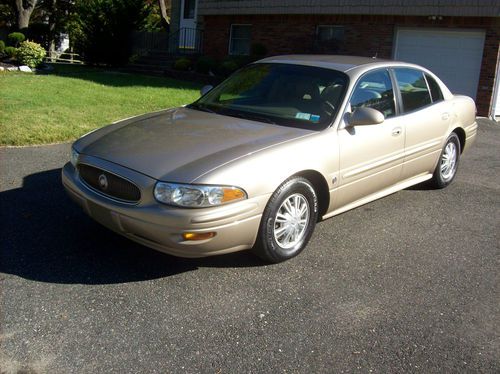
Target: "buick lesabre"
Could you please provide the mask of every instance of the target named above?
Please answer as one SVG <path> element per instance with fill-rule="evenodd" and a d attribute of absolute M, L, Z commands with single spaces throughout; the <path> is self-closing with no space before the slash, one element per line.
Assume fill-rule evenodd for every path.
<path fill-rule="evenodd" d="M 147 114 L 118 122 L 83 136 L 73 144 L 71 159 L 62 170 L 62 181 L 69 195 L 95 220 L 118 233 L 146 246 L 177 256 L 200 257 L 250 249 L 268 262 L 280 262 L 294 257 L 305 248 L 312 235 L 317 222 L 413 185 L 426 181 L 437 188 L 447 187 L 455 178 L 461 154 L 474 143 L 476 133 L 475 104 L 471 98 L 453 94 L 437 76 L 425 68 L 409 63 L 358 57 L 294 55 L 267 58 L 242 68 L 216 87 L 204 87 L 200 99 L 186 106 Z"/>

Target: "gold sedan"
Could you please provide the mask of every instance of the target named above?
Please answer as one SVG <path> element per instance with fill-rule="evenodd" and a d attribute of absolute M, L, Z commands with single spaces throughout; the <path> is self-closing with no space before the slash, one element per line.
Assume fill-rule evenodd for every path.
<path fill-rule="evenodd" d="M 452 94 L 438 77 L 423 67 L 407 63 L 358 57 L 293 55 L 266 58 L 243 68 L 216 87 L 203 87 L 201 99 L 189 105 L 124 120 L 86 135 L 73 143 L 71 159 L 62 170 L 62 181 L 69 194 L 91 217 L 111 229 L 139 243 L 173 255 L 188 257 L 200 257 L 250 249 L 267 261 L 280 262 L 296 256 L 306 247 L 317 222 L 408 187 L 428 180 L 437 188 L 446 187 L 454 179 L 462 152 L 472 145 L 476 136 L 475 104 L 471 98 Z"/>

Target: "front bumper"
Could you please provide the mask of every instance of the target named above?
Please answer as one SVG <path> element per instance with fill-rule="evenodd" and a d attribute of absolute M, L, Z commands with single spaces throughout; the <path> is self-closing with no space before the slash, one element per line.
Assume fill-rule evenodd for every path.
<path fill-rule="evenodd" d="M 90 188 L 80 180 L 77 170 L 68 162 L 62 170 L 62 183 L 70 197 L 93 219 L 110 229 L 138 243 L 169 254 L 182 257 L 202 257 L 238 251 L 250 248 L 254 245 L 258 231 L 262 214 L 270 195 L 264 195 L 224 206 L 198 209 L 189 209 L 166 206 L 155 201 L 152 192 L 156 181 L 139 173 L 105 161 L 85 156 L 85 162 L 133 180 L 141 189 L 142 195 L 141 201 L 135 205 L 115 201 Z M 213 232 L 217 233 L 213 238 L 195 241 L 185 241 L 181 235 L 186 232 L 198 233 Z"/>

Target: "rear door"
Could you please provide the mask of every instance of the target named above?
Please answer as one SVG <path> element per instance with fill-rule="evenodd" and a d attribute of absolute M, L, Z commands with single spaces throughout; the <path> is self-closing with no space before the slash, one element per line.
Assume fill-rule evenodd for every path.
<path fill-rule="evenodd" d="M 350 99 L 351 112 L 360 107 L 370 107 L 383 113 L 386 119 L 380 124 L 338 128 L 340 174 L 339 187 L 336 193 L 336 209 L 372 194 L 397 183 L 401 177 L 404 154 L 404 128 L 397 117 L 394 92 L 390 75 L 388 69 L 380 69 L 365 74 L 357 82 Z"/>
<path fill-rule="evenodd" d="M 451 116 L 449 103 L 444 100 L 439 86 L 432 76 L 414 68 L 393 68 L 394 74 L 398 86 L 397 93 L 400 98 L 400 108 L 401 114 L 398 119 L 405 129 L 405 155 L 403 169 L 402 180 L 432 172 L 434 169 L 442 149 L 444 138 L 448 130 Z"/>

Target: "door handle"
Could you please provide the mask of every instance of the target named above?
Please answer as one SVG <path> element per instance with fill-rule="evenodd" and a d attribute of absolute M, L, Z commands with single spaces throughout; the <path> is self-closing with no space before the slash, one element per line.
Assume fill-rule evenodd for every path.
<path fill-rule="evenodd" d="M 396 129 L 395 127 L 392 131 L 392 135 L 395 136 L 399 136 L 402 132 L 402 128 L 398 127 Z"/>
<path fill-rule="evenodd" d="M 448 120 L 449 118 L 449 113 L 446 112 L 441 114 L 443 115 L 441 116 L 442 120 Z"/>

